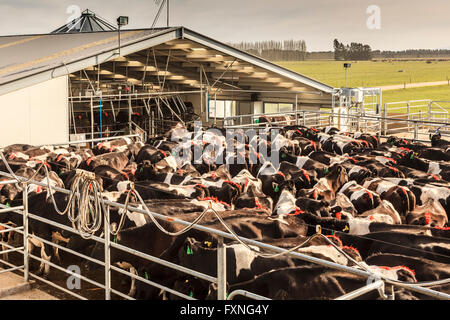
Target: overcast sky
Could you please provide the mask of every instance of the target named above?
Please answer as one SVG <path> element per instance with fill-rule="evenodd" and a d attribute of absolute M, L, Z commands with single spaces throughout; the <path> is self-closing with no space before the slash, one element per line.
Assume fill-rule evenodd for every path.
<path fill-rule="evenodd" d="M 424 48 L 435 49 L 450 48 L 450 0 L 268 0 L 170 0 L 170 25 L 175 26 L 184 26 L 223 42 L 274 40 L 305 40 L 309 51 L 332 50 L 332 41 L 336 38 L 345 43 L 354 42 L 363 42 L 369 44 L 373 49 L 390 50 L 400 50 L 412 48 Z M 150 28 L 157 11 L 157 6 L 153 0 L 0 0 L 0 11 L 2 15 L 0 26 L 0 35 L 47 33 L 66 23 L 73 12 L 66 12 L 72 6 L 77 6 L 82 10 L 88 8 L 112 23 L 120 15 L 127 15 L 131 18 L 128 28 Z M 158 26 L 165 26 L 166 16 L 164 11 L 159 20 Z"/>

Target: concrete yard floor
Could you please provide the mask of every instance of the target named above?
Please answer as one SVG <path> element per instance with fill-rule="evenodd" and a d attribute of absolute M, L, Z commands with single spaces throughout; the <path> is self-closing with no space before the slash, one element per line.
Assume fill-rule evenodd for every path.
<path fill-rule="evenodd" d="M 33 281 L 27 282 L 29 283 L 24 282 L 23 277 L 20 276 L 11 272 L 6 272 L 0 274 L 0 300 L 58 300 L 58 298 L 52 296 L 34 287 L 35 282 Z M 0 269 L 0 273 L 3 270 L 4 269 Z"/>

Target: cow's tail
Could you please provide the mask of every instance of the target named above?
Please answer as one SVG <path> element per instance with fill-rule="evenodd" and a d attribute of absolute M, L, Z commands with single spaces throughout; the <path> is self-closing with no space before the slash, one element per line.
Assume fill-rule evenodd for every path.
<path fill-rule="evenodd" d="M 406 198 L 407 209 L 406 213 L 407 213 L 411 211 L 410 205 L 410 201 L 409 196 L 407 190 L 403 187 L 399 186 L 398 189 L 400 192 L 401 198 L 404 199 Z M 405 197 L 402 196 L 404 195 Z"/>

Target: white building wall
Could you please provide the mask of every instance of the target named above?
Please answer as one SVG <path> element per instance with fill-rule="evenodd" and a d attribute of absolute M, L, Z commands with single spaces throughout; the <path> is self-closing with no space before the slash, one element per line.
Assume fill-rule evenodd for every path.
<path fill-rule="evenodd" d="M 13 144 L 22 144 L 39 145 L 65 142 L 69 140 L 68 109 L 68 81 L 67 76 L 63 76 L 0 96 L 0 118 L 2 119 L 0 129 L 0 148 Z"/>

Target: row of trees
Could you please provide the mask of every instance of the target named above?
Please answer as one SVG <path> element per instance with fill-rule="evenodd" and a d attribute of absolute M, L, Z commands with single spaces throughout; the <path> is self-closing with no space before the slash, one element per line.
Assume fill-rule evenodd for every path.
<path fill-rule="evenodd" d="M 336 38 L 333 42 L 334 51 L 312 52 L 307 52 L 307 47 L 304 40 L 292 40 L 276 41 L 274 40 L 255 42 L 228 43 L 234 47 L 271 61 L 298 61 L 320 59 L 330 59 L 351 61 L 378 59 L 394 59 L 437 58 L 446 58 L 450 57 L 450 50 L 443 50 L 415 49 L 399 51 L 388 51 L 372 50 L 370 46 L 365 44 L 353 42 L 348 45 L 341 43 Z"/>
<path fill-rule="evenodd" d="M 231 45 L 236 48 L 261 57 L 268 60 L 277 61 L 291 61 L 304 60 L 307 52 L 306 44 L 304 40 L 291 40 L 277 41 L 272 40 L 268 41 L 254 42 L 249 42 L 231 43 Z"/>
<path fill-rule="evenodd" d="M 405 59 L 420 58 L 418 59 L 425 58 L 446 58 L 450 57 L 450 50 L 446 49 L 439 50 L 421 49 L 410 49 L 412 50 L 394 51 L 386 51 L 374 50 L 372 53 L 373 58 L 380 59 L 384 58 L 387 59 L 391 59 L 400 58 Z"/>
<path fill-rule="evenodd" d="M 372 60 L 372 50 L 370 46 L 365 44 L 352 42 L 350 45 L 345 45 L 336 39 L 335 39 L 333 43 L 334 49 L 334 60 Z"/>

